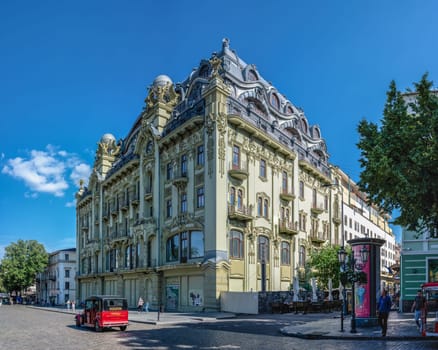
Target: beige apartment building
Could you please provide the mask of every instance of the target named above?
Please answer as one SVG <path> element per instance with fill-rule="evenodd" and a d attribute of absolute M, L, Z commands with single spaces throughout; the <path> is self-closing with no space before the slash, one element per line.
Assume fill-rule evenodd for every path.
<path fill-rule="evenodd" d="M 219 309 L 221 291 L 271 291 L 288 290 L 295 276 L 303 279 L 304 264 L 311 251 L 325 244 L 340 244 L 342 239 L 342 192 L 335 186 L 325 141 L 318 126 L 310 125 L 303 111 L 286 98 L 270 83 L 264 80 L 255 65 L 244 63 L 224 39 L 221 51 L 207 60 L 202 60 L 185 81 L 175 84 L 168 76 L 160 75 L 154 80 L 147 95 L 145 108 L 135 121 L 128 135 L 118 141 L 112 134 L 105 134 L 98 143 L 93 171 L 86 187 L 82 186 L 77 194 L 78 297 L 82 299 L 92 294 L 117 294 L 127 297 L 130 306 L 135 306 L 140 296 L 155 309 L 162 305 L 166 310 L 195 311 Z"/>

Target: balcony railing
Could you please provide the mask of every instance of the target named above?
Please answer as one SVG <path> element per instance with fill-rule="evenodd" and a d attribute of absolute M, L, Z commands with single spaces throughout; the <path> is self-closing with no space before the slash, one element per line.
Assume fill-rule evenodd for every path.
<path fill-rule="evenodd" d="M 292 191 L 291 191 L 286 188 L 281 188 L 280 193 L 280 198 L 283 200 L 287 201 L 291 201 L 295 199 L 295 196 Z"/>
<path fill-rule="evenodd" d="M 234 178 L 239 180 L 243 180 L 247 178 L 249 173 L 248 172 L 248 168 L 246 162 L 242 161 L 238 164 L 231 163 L 229 167 L 229 175 Z"/>
<path fill-rule="evenodd" d="M 317 232 L 311 229 L 309 238 L 312 242 L 317 243 L 322 243 L 326 241 L 327 239 L 327 234 L 326 234 L 323 232 Z"/>
<path fill-rule="evenodd" d="M 287 220 L 283 219 L 279 219 L 279 231 L 280 233 L 289 234 L 291 235 L 298 234 L 299 229 L 298 228 L 298 222 L 293 223 L 292 221 Z"/>
<path fill-rule="evenodd" d="M 324 206 L 322 203 L 313 203 L 311 210 L 312 213 L 316 215 L 318 215 L 325 211 Z"/>
<path fill-rule="evenodd" d="M 246 221 L 251 220 L 253 219 L 252 212 L 252 206 L 247 207 L 243 205 L 239 207 L 239 206 L 234 205 L 230 204 L 228 206 L 228 214 L 231 219 L 241 220 Z"/>

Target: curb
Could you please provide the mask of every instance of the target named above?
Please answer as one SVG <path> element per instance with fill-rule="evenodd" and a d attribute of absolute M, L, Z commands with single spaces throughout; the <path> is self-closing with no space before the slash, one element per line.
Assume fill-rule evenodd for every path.
<path fill-rule="evenodd" d="M 302 339 L 317 340 L 327 339 L 338 340 L 349 340 L 368 341 L 372 340 L 389 341 L 436 341 L 438 337 L 434 336 L 384 336 L 386 337 L 378 336 L 358 335 L 344 336 L 330 335 L 324 332 L 316 332 L 302 333 L 298 332 L 296 333 L 292 333 L 285 331 L 283 327 L 281 330 L 280 328 L 280 333 L 286 336 L 298 338 Z"/>

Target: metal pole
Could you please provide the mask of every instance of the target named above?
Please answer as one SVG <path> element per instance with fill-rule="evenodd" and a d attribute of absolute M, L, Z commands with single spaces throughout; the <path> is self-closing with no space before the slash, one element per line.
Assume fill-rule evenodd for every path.
<path fill-rule="evenodd" d="M 344 313 L 345 297 L 345 286 L 342 284 L 343 289 L 342 292 L 343 301 L 341 307 L 341 328 L 340 332 L 344 332 Z"/>

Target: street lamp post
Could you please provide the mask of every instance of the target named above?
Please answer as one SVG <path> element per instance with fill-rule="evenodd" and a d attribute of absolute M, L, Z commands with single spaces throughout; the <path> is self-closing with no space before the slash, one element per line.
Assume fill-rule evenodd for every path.
<path fill-rule="evenodd" d="M 341 273 L 344 273 L 346 275 L 346 279 L 352 284 L 352 307 L 351 328 L 350 333 L 356 333 L 356 326 L 355 303 L 355 283 L 360 280 L 362 270 L 364 265 L 368 260 L 368 256 L 369 252 L 365 245 L 361 247 L 360 254 L 360 262 L 356 259 L 353 250 L 350 256 L 347 254 L 343 246 L 342 246 L 338 252 L 338 257 L 341 267 Z M 343 313 L 341 313 L 341 331 L 343 331 Z M 345 304 L 345 296 L 343 302 Z"/>

